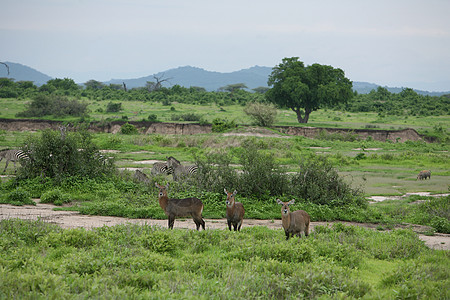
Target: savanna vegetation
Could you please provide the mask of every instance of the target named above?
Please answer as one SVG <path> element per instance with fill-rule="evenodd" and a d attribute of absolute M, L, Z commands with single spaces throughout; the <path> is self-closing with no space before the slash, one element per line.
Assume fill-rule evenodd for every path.
<path fill-rule="evenodd" d="M 392 94 L 380 88 L 366 95 L 355 95 L 347 102 L 326 103 L 309 116 L 308 126 L 395 129 L 411 127 L 433 138 L 438 142 L 410 141 L 404 143 L 361 140 L 355 135 L 331 135 L 324 132 L 315 139 L 286 136 L 269 127 L 273 125 L 298 125 L 296 113 L 282 106 L 276 108 L 270 104 L 263 90 L 250 92 L 238 84 L 211 93 L 196 87 L 187 88 L 176 86 L 166 88 L 150 83 L 145 88 L 126 90 L 125 86 L 88 81 L 82 89 L 70 79 L 55 79 L 40 87 L 3 78 L 0 83 L 1 118 L 29 117 L 54 119 L 75 124 L 76 130 L 25 132 L 0 131 L 0 148 L 22 149 L 29 157 L 15 172 L 10 166 L 0 184 L 0 202 L 16 205 L 35 205 L 34 199 L 57 205 L 59 210 L 72 210 L 89 215 L 103 215 L 136 218 L 167 219 L 158 203 L 155 185 L 170 182 L 169 197 L 181 198 L 196 196 L 204 202 L 203 218 L 216 219 L 225 217 L 225 189 L 238 191 L 238 201 L 245 205 L 245 219 L 268 219 L 278 223 L 281 218 L 280 208 L 274 199 L 297 199 L 291 210 L 304 209 L 314 221 L 350 221 L 377 223 L 377 231 L 337 223 L 331 227 L 317 226 L 308 238 L 285 240 L 283 231 L 243 225 L 240 233 L 218 230 L 194 231 L 134 225 L 124 225 L 91 229 L 62 229 L 41 220 L 0 220 L 0 298 L 194 298 L 207 299 L 290 298 L 449 299 L 449 251 L 429 250 L 411 229 L 396 229 L 397 225 L 410 223 L 428 226 L 427 234 L 450 233 L 450 197 L 410 196 L 395 200 L 369 204 L 366 197 L 377 195 L 403 195 L 408 192 L 447 193 L 449 189 L 448 97 L 421 96 L 408 89 L 399 94 Z M 214 133 L 188 136 L 174 135 L 142 134 L 131 124 L 125 123 L 118 134 L 87 133 L 86 122 L 93 120 L 107 122 L 114 119 L 211 123 Z M 147 160 L 165 161 L 167 156 L 174 156 L 184 163 L 199 165 L 199 172 L 176 183 L 170 175 L 150 175 L 151 165 L 141 164 Z M 269 137 L 226 135 L 222 133 L 245 133 L 249 124 L 268 126 L 265 130 L 277 135 Z M 149 176 L 148 183 L 134 180 L 132 168 L 139 168 Z M 432 171 L 430 180 L 416 180 L 417 173 L 425 168 Z"/>

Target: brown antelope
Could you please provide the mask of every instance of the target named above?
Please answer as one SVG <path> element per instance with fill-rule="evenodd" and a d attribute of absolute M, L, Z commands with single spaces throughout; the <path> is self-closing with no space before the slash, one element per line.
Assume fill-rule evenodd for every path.
<path fill-rule="evenodd" d="M 159 190 L 158 200 L 161 207 L 164 211 L 168 218 L 168 225 L 169 229 L 173 229 L 174 222 L 176 217 L 183 217 L 192 216 L 193 219 L 196 225 L 197 230 L 199 230 L 200 224 L 205 231 L 205 223 L 202 217 L 203 205 L 202 201 L 195 197 L 180 199 L 176 199 L 168 198 L 167 194 L 167 190 L 169 183 L 164 186 L 154 183 Z"/>
<path fill-rule="evenodd" d="M 229 230 L 231 231 L 231 225 L 233 225 L 234 229 L 234 231 L 240 231 L 242 224 L 245 211 L 242 203 L 238 202 L 235 202 L 235 196 L 237 193 L 236 189 L 233 193 L 229 192 L 224 188 L 224 191 L 227 196 L 226 203 L 226 210 L 227 222 Z"/>
<path fill-rule="evenodd" d="M 295 203 L 294 199 L 288 202 L 283 202 L 279 199 L 276 199 L 278 204 L 282 205 L 281 211 L 282 217 L 282 225 L 285 231 L 287 241 L 291 236 L 297 235 L 300 238 L 302 231 L 307 237 L 309 234 L 310 216 L 306 212 L 302 210 L 298 210 L 291 213 L 289 206 Z"/>

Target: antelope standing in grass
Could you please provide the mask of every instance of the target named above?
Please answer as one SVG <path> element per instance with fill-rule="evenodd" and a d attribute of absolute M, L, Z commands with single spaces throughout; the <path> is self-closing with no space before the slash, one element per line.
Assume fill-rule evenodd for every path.
<path fill-rule="evenodd" d="M 183 217 L 192 216 L 193 219 L 196 225 L 196 229 L 199 230 L 200 225 L 205 231 L 205 223 L 202 217 L 203 205 L 202 201 L 195 197 L 179 199 L 168 198 L 167 194 L 167 190 L 169 183 L 164 186 L 154 183 L 159 190 L 158 198 L 160 206 L 168 217 L 168 225 L 169 229 L 173 229 L 174 222 L 176 217 Z"/>
<path fill-rule="evenodd" d="M 234 229 L 234 231 L 240 231 L 242 224 L 245 211 L 242 203 L 238 202 L 235 202 L 235 196 L 237 193 L 236 189 L 233 193 L 229 192 L 224 188 L 224 191 L 227 196 L 226 203 L 226 210 L 227 222 L 229 230 L 231 231 L 231 225 L 233 225 Z"/>
<path fill-rule="evenodd" d="M 282 225 L 284 229 L 286 236 L 286 241 L 292 236 L 297 235 L 299 238 L 303 232 L 307 237 L 309 234 L 310 216 L 306 212 L 302 210 L 298 210 L 291 213 L 289 206 L 295 203 L 294 199 L 288 202 L 283 202 L 279 199 L 276 199 L 278 204 L 282 205 L 281 211 L 282 217 Z"/>
<path fill-rule="evenodd" d="M 417 176 L 417 180 L 422 180 L 422 179 L 426 180 L 427 178 L 431 179 L 431 171 L 429 170 L 422 170 L 422 172 L 421 170 Z"/>

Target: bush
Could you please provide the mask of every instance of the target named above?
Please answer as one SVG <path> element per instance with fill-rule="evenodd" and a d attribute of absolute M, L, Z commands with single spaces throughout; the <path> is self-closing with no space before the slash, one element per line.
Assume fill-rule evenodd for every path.
<path fill-rule="evenodd" d="M 41 197 L 41 203 L 51 203 L 59 206 L 65 203 L 69 203 L 71 202 L 70 195 L 64 193 L 59 189 L 54 189 L 44 193 Z"/>
<path fill-rule="evenodd" d="M 130 124 L 127 121 L 127 123 L 121 126 L 121 133 L 124 134 L 129 135 L 133 134 L 137 134 L 138 132 L 137 128 L 134 125 Z"/>
<path fill-rule="evenodd" d="M 253 120 L 256 125 L 264 127 L 269 127 L 273 125 L 276 119 L 277 114 L 277 110 L 273 104 L 267 104 L 255 102 L 251 102 L 253 103 L 248 103 L 244 109 L 244 112 Z"/>
<path fill-rule="evenodd" d="M 87 109 L 87 103 L 80 103 L 77 99 L 70 100 L 64 96 L 53 94 L 49 95 L 43 94 L 38 94 L 32 101 L 28 106 L 26 110 L 17 114 L 18 117 L 41 117 L 51 115 L 58 117 L 67 116 L 82 116 L 86 115 Z"/>
<path fill-rule="evenodd" d="M 212 132 L 224 132 L 228 130 L 236 127 L 236 125 L 234 121 L 230 121 L 223 119 L 217 118 L 212 121 Z"/>
<path fill-rule="evenodd" d="M 113 160 L 105 157 L 100 153 L 97 146 L 92 142 L 92 138 L 89 133 L 84 131 L 78 132 L 73 132 L 45 130 L 39 135 L 31 136 L 26 140 L 22 149 L 30 158 L 27 162 L 18 169 L 18 179 L 41 177 L 47 177 L 56 179 L 56 181 L 60 181 L 64 178 L 74 176 L 78 176 L 90 178 L 110 176 L 114 173 L 115 169 Z"/>
<path fill-rule="evenodd" d="M 109 102 L 107 105 L 106 112 L 110 113 L 113 112 L 118 112 L 122 110 L 122 103 L 117 103 Z"/>
<path fill-rule="evenodd" d="M 311 157 L 307 160 L 301 162 L 299 167 L 300 171 L 292 177 L 291 184 L 292 194 L 296 197 L 317 204 L 334 206 L 338 206 L 351 204 L 366 205 L 362 191 L 356 189 L 352 189 L 350 185 L 344 182 L 332 165 L 325 157 L 317 156 L 319 157 Z"/>
<path fill-rule="evenodd" d="M 16 189 L 12 191 L 6 195 L 5 202 L 14 205 L 22 206 L 23 205 L 35 205 L 35 202 L 33 201 L 32 200 L 29 192 L 21 188 L 16 188 Z"/>

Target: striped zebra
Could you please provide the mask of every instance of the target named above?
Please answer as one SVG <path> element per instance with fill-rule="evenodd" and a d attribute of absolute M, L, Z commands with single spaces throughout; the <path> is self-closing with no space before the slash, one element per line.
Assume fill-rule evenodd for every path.
<path fill-rule="evenodd" d="M 168 166 L 166 162 L 155 162 L 151 170 L 151 175 L 155 176 L 160 175 L 168 175 L 173 174 L 173 169 Z"/>
<path fill-rule="evenodd" d="M 139 170 L 135 170 L 134 179 L 140 182 L 142 182 L 146 184 L 148 184 L 150 183 L 150 179 L 149 178 L 146 174 Z"/>
<path fill-rule="evenodd" d="M 171 168 L 173 169 L 173 178 L 176 182 L 177 181 L 183 177 L 189 176 L 194 174 L 198 172 L 198 167 L 197 165 L 193 165 L 183 166 L 178 160 L 171 156 L 167 158 L 167 165 Z"/>
<path fill-rule="evenodd" d="M 15 173 L 16 171 L 16 161 L 19 161 L 23 159 L 29 159 L 29 157 L 25 152 L 21 150 L 9 149 L 5 149 L 0 151 L 0 161 L 4 158 L 6 162 L 6 165 L 3 171 L 4 174 L 6 170 L 10 161 L 12 161 L 14 165 Z"/>

